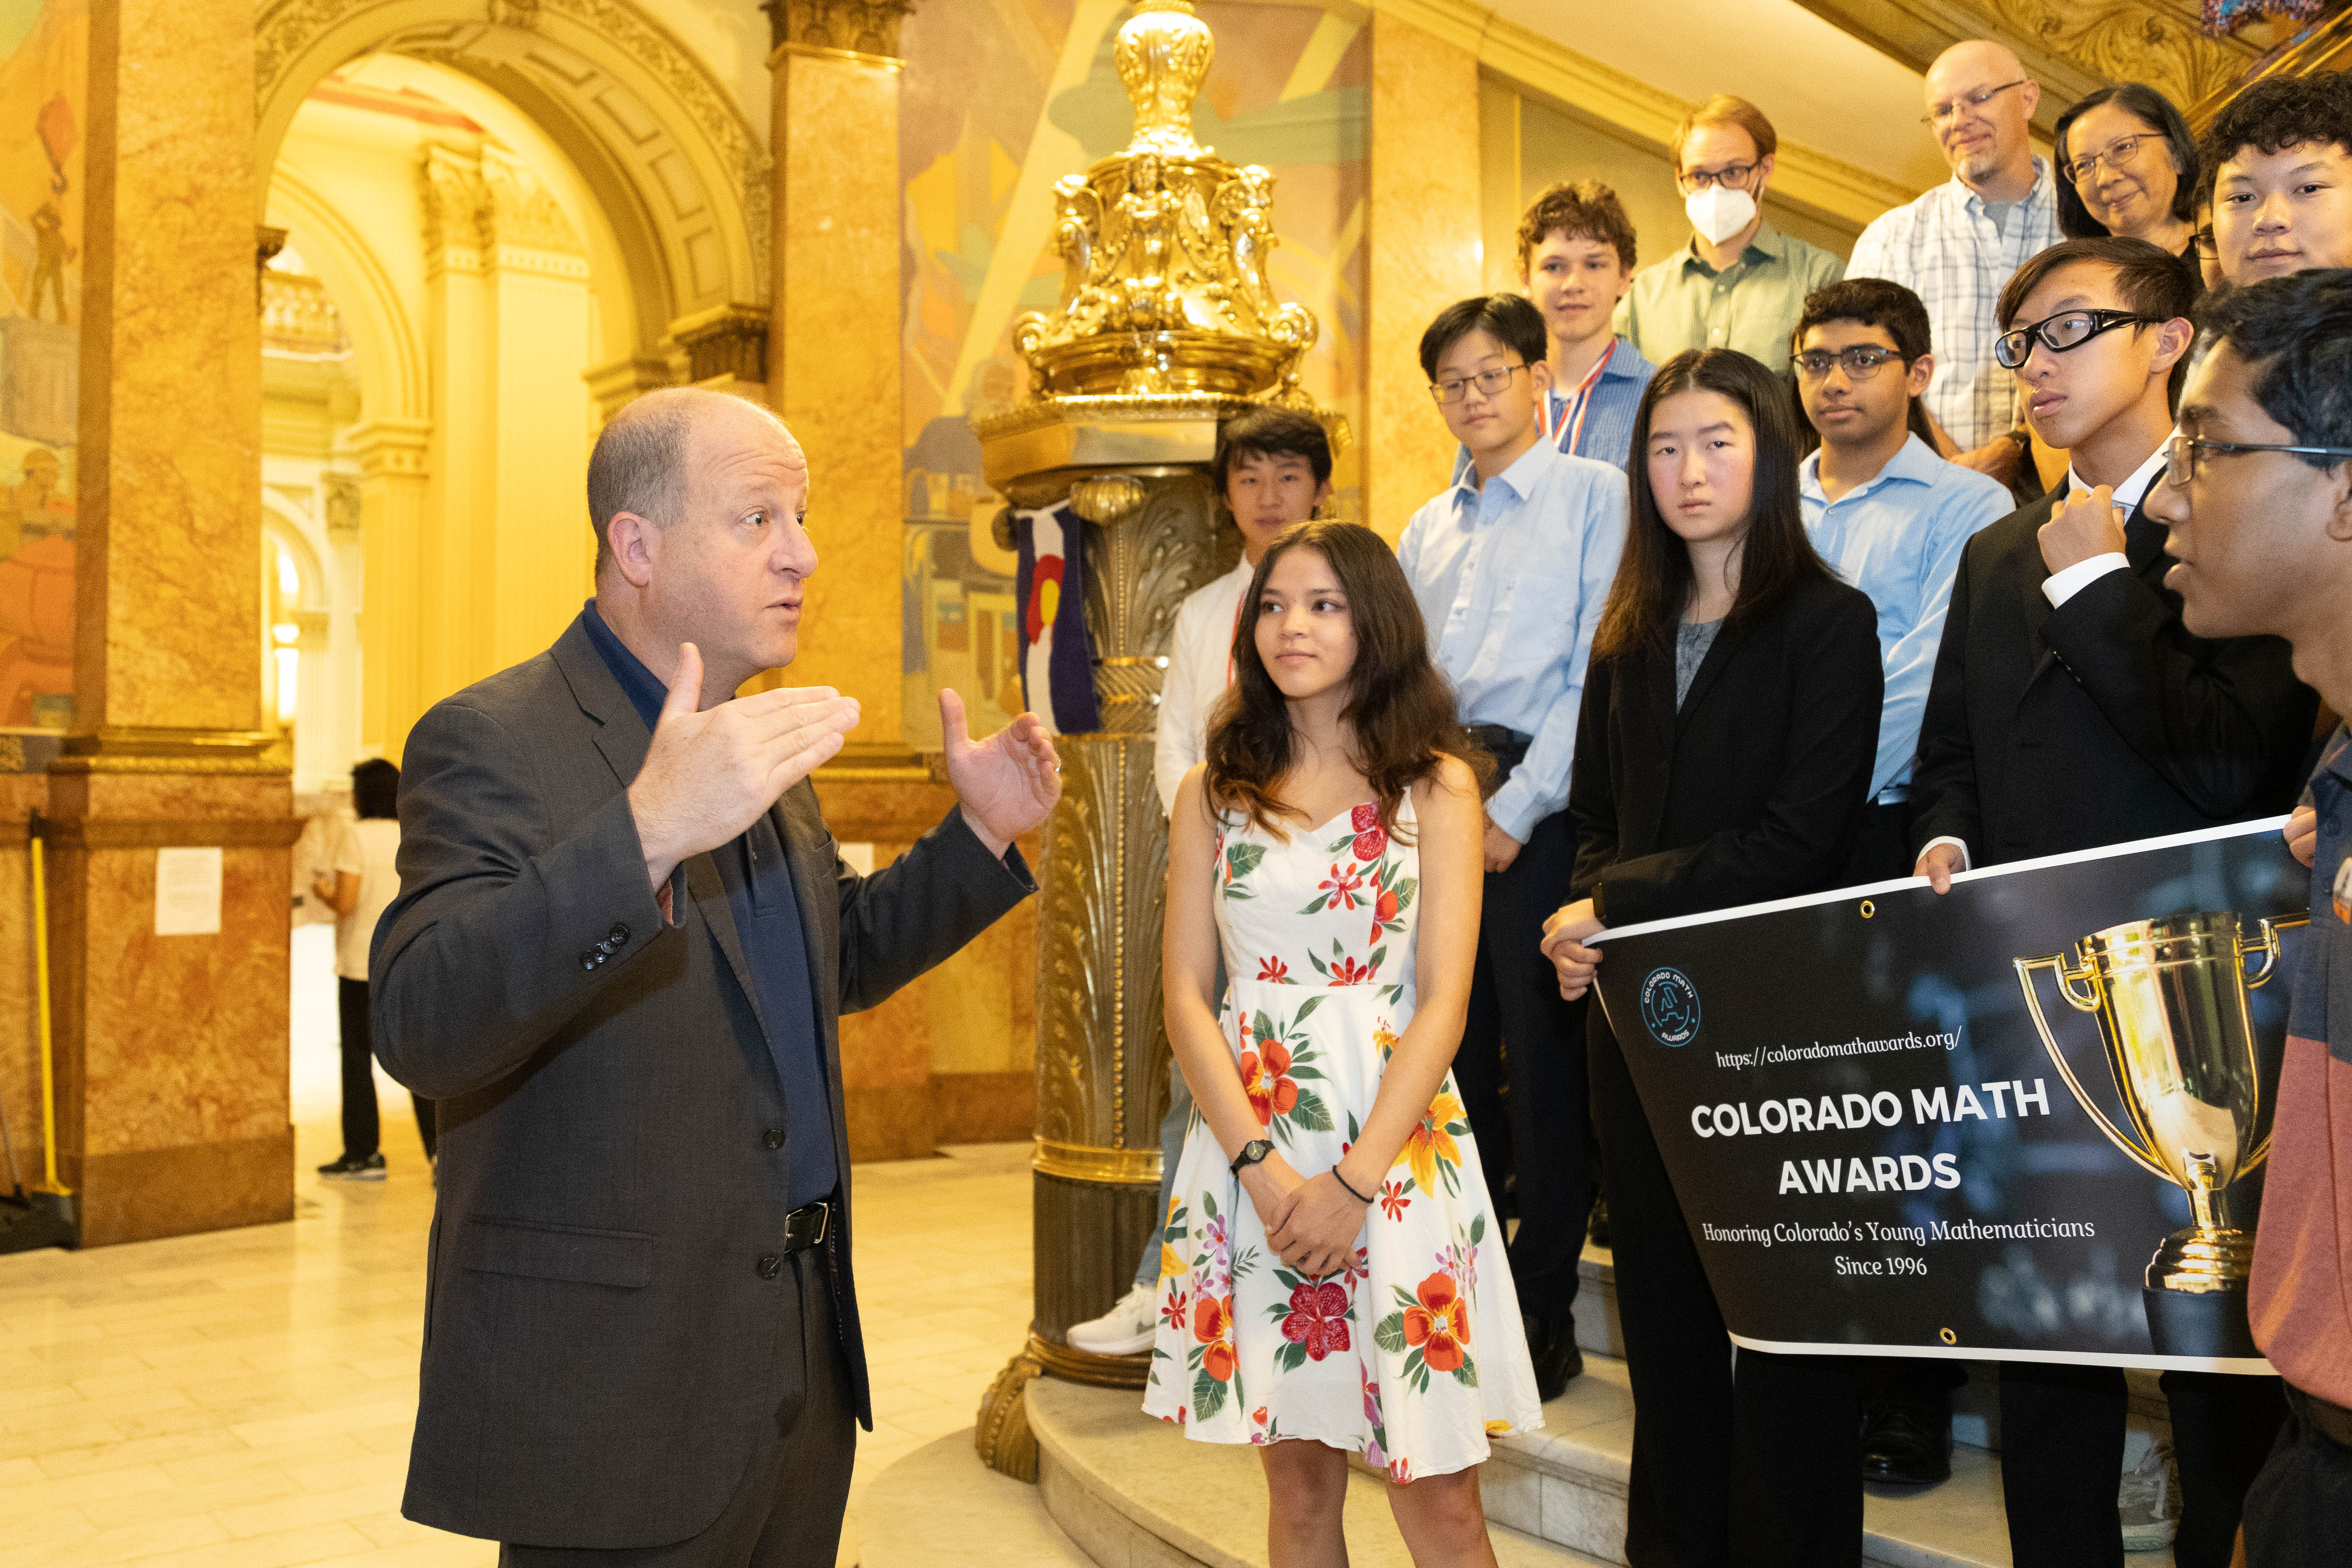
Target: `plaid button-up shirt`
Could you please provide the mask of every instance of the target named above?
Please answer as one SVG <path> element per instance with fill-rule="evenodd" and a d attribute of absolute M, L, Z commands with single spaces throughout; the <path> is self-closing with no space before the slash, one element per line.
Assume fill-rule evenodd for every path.
<path fill-rule="evenodd" d="M 2012 375 L 1995 363 L 1996 304 L 2002 287 L 2026 259 L 2061 240 L 2053 180 L 2048 163 L 2037 156 L 2032 191 L 2010 213 L 2005 233 L 1997 230 L 1982 198 L 1957 177 L 1874 220 L 1858 237 L 1845 270 L 1846 278 L 1882 278 L 1908 287 L 1924 300 L 1930 321 L 1936 368 L 1924 399 L 1931 415 L 1962 449 L 1973 449 L 2021 423 L 2020 396 Z"/>

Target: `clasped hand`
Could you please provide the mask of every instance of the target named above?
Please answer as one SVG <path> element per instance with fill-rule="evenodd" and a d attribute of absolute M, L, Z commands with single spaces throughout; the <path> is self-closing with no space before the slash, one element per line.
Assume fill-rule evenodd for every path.
<path fill-rule="evenodd" d="M 1541 950 L 1556 969 L 1563 999 L 1573 1001 L 1586 994 L 1603 955 L 1601 949 L 1584 945 L 1583 940 L 1602 929 L 1590 898 L 1563 906 L 1545 921 Z"/>
<path fill-rule="evenodd" d="M 1365 1205 L 1346 1190 L 1331 1170 L 1309 1179 L 1303 1178 L 1276 1152 L 1244 1169 L 1240 1179 L 1266 1232 L 1268 1246 L 1290 1268 L 1318 1279 L 1339 1272 L 1356 1258 L 1356 1242 L 1365 1225 Z"/>
<path fill-rule="evenodd" d="M 2037 540 L 2046 568 L 2052 574 L 2101 555 L 2127 553 L 2124 510 L 2115 504 L 2112 487 L 2101 486 L 2088 491 L 2075 490 L 2056 506 L 2050 520 L 2038 530 Z"/>

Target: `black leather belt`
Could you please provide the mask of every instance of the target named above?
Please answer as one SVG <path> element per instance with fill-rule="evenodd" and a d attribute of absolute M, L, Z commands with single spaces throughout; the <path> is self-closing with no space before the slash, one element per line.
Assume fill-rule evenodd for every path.
<path fill-rule="evenodd" d="M 784 1251 L 789 1254 L 805 1250 L 822 1244 L 825 1240 L 830 1226 L 830 1203 L 821 1200 L 792 1211 L 785 1218 Z"/>
<path fill-rule="evenodd" d="M 2352 1410 L 2289 1385 L 2291 1392 L 2300 1402 L 2305 1415 L 2312 1426 L 2339 1447 L 2352 1450 Z"/>

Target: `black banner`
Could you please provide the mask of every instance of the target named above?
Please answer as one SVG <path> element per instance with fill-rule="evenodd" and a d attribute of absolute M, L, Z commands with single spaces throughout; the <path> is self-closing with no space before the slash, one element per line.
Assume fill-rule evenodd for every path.
<path fill-rule="evenodd" d="M 2243 1286 L 2309 873 L 2286 853 L 2274 820 L 1962 874 L 1940 898 L 1920 879 L 1882 884 L 1604 932 L 1598 985 L 1726 1321 L 1737 1342 L 1765 1349 L 2048 1360 L 2267 1373 L 2244 1328 Z M 2225 1184 L 2201 1230 L 2185 1187 L 2155 1170 Z"/>

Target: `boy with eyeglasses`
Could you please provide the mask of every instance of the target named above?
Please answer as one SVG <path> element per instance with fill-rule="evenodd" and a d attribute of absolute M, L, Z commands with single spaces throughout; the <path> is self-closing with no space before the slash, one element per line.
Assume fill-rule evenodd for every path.
<path fill-rule="evenodd" d="M 2352 713 L 2352 624 L 2342 612 L 2352 593 L 2352 400 L 2344 395 L 2343 367 L 2352 357 L 2352 272 L 2330 268 L 2254 284 L 2204 307 L 2166 479 L 2149 492 L 2147 511 L 2169 527 L 2170 587 L 2180 593 L 2184 623 L 2200 637 L 2278 635 L 2333 710 Z M 2312 868 L 2309 926 L 2296 974 L 2248 1301 L 2254 1341 L 2286 1382 L 2289 1421 L 2244 1498 L 2243 1546 L 2248 1568 L 2340 1561 L 2352 1536 L 2352 734 L 2339 724 L 2312 777 L 2313 839 L 2296 852 Z"/>
<path fill-rule="evenodd" d="M 2217 266 L 2227 281 L 2242 286 L 2308 269 L 2352 268 L 2352 77 L 2331 71 L 2305 76 L 2268 78 L 2246 89 L 2224 107 L 2203 138 L 2200 156 L 2208 174 L 2205 193 L 2211 205 Z"/>
<path fill-rule="evenodd" d="M 1776 229 L 1762 216 L 1761 203 L 1776 165 L 1777 132 L 1760 109 L 1744 99 L 1719 93 L 1700 103 L 1677 127 L 1670 150 L 1693 237 L 1684 247 L 1635 275 L 1630 290 L 1617 307 L 1613 330 L 1632 342 L 1644 358 L 1659 365 L 1687 349 L 1728 348 L 1746 353 L 1787 377 L 1789 340 L 1807 294 L 1843 278 L 1846 266 L 1835 255 Z"/>
<path fill-rule="evenodd" d="M 1929 693 L 1912 791 L 1916 869 L 1941 894 L 1960 870 L 2236 822 L 2284 811 L 2295 796 L 2317 700 L 2290 668 L 2287 646 L 2272 637 L 2199 637 L 2183 625 L 2161 527 L 2144 501 L 2165 461 L 2173 368 L 2189 347 L 2189 283 L 2176 257 L 2143 241 L 2108 237 L 2065 241 L 2023 265 L 2000 295 L 1999 356 L 2016 376 L 2036 434 L 2073 458 L 2065 486 L 1979 533 L 1964 549 Z M 2124 1561 L 2116 1489 L 2125 1444 L 2126 1382 L 2116 1367 L 2015 1361 L 2001 1364 L 2002 1474 L 2011 1542 L 2017 1568 L 2076 1568 Z M 2184 1501 L 2174 1554 L 2181 1568 L 2223 1568 L 2247 1486 L 2285 1410 L 2271 1380 L 2168 1370 L 2163 1374 Z"/>
<path fill-rule="evenodd" d="M 1581 1367 L 1571 1313 L 1591 1200 L 1588 1137 L 1589 1103 L 1581 1023 L 1540 950 L 1544 924 L 1571 876 L 1576 844 L 1564 809 L 1587 661 L 1625 532 L 1629 487 L 1621 468 L 1560 453 L 1544 436 L 1537 413 L 1549 388 L 1545 319 L 1525 297 L 1501 293 L 1462 300 L 1438 314 L 1419 346 L 1438 413 L 1473 460 L 1454 484 L 1416 511 L 1399 542 L 1398 555 L 1423 614 L 1433 658 L 1454 687 L 1459 719 L 1495 756 L 1500 780 L 1486 808 L 1484 908 L 1469 1012 L 1454 1069 L 1480 1148 L 1509 1148 L 1519 1222 L 1507 1251 L 1541 1397 L 1555 1398 Z"/>

